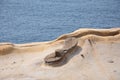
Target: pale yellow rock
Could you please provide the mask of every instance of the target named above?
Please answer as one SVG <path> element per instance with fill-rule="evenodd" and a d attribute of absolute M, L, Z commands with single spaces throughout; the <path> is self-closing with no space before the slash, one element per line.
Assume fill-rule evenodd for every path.
<path fill-rule="evenodd" d="M 112 29 L 80 29 L 74 32 L 60 36 L 58 39 L 52 41 L 46 42 L 40 42 L 23 44 L 19 44 L 3 43 L 0 44 L 0 80 L 120 80 L 120 28 L 114 28 Z M 57 49 L 63 48 L 64 40 L 69 37 L 74 37 L 78 39 L 78 47 L 71 53 L 66 56 L 66 62 L 64 59 L 63 62 L 65 64 L 58 66 L 50 66 L 45 64 L 44 59 L 46 56 L 53 52 Z"/>

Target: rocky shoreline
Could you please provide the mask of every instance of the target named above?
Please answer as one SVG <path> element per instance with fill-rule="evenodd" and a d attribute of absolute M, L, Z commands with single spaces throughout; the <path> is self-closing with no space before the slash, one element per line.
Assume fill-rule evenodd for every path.
<path fill-rule="evenodd" d="M 119 55 L 120 49 L 120 28 L 113 28 L 111 29 L 80 29 L 68 34 L 65 34 L 59 37 L 55 40 L 46 42 L 40 42 L 21 44 L 4 43 L 0 43 L 0 80 L 11 80 L 9 79 L 16 80 L 65 80 L 119 80 L 120 78 L 119 74 L 120 72 L 120 62 L 119 64 L 120 58 L 120 53 Z M 54 53 L 57 49 L 57 53 L 63 54 L 70 53 L 70 54 L 65 55 L 66 57 L 65 56 L 66 59 L 61 61 L 61 63 L 65 63 L 64 64 L 56 66 L 51 66 L 46 64 L 45 60 L 51 61 L 50 60 L 51 56 L 46 59 L 45 58 L 52 53 Z M 74 40 L 69 40 L 67 39 L 71 37 L 77 39 L 77 47 L 71 52 L 72 47 L 76 45 Z M 66 45 L 71 46 L 71 47 L 66 48 Z M 64 56 L 59 56 L 60 59 L 64 57 Z M 51 60 L 57 60 L 56 57 Z M 59 63 L 54 63 L 57 64 Z"/>

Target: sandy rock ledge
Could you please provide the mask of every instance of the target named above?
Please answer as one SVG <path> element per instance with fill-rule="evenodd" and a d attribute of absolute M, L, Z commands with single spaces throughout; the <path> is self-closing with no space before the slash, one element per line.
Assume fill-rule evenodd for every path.
<path fill-rule="evenodd" d="M 37 42 L 22 44 L 2 43 L 0 43 L 0 80 L 120 80 L 120 28 L 114 28 L 110 29 L 80 29 L 68 34 L 65 34 L 59 37 L 55 40 L 47 42 Z M 45 63 L 45 57 L 49 55 L 59 49 L 64 48 L 64 44 L 65 40 L 70 37 L 73 37 L 77 39 L 78 43 L 77 42 L 77 46 L 75 49 L 65 56 L 65 60 L 61 60 L 62 65 L 54 66 L 49 65 Z"/>

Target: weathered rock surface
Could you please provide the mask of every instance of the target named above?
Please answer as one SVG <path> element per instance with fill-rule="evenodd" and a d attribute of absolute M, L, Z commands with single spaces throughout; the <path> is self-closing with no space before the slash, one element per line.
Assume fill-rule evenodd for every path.
<path fill-rule="evenodd" d="M 52 65 L 56 65 L 60 63 L 66 56 L 66 55 L 70 53 L 77 47 L 77 43 L 78 43 L 77 39 L 73 37 L 68 37 L 70 38 L 65 39 L 63 46 L 63 48 L 55 50 L 56 51 L 52 53 L 45 57 L 45 59 L 44 59 L 46 64 Z"/>
<path fill-rule="evenodd" d="M 120 28 L 114 28 L 112 29 L 80 29 L 74 32 L 60 36 L 59 38 L 53 41 L 47 42 L 30 43 L 26 44 L 21 44 L 1 43 L 0 46 L 0 80 L 120 80 Z M 47 65 L 45 61 L 45 59 L 48 55 L 48 62 L 50 58 L 51 60 L 51 55 L 52 53 L 53 59 L 52 61 L 58 61 L 60 57 L 60 62 L 54 63 L 56 66 Z M 57 64 L 61 63 L 63 65 L 57 65 Z M 56 56 L 61 56 L 59 57 L 54 57 Z M 54 59 L 57 58 L 59 58 L 58 59 Z"/>

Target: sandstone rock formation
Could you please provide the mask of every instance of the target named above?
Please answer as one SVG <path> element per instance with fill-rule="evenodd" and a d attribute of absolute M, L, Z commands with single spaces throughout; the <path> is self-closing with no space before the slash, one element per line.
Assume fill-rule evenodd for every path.
<path fill-rule="evenodd" d="M 45 57 L 45 59 L 44 59 L 46 64 L 53 65 L 59 65 L 57 64 L 61 65 L 59 63 L 65 58 L 67 54 L 71 53 L 77 46 L 77 42 L 78 43 L 77 39 L 73 37 L 70 37 L 68 38 L 64 41 L 63 48 L 55 50 L 56 51 L 52 53 Z"/>
<path fill-rule="evenodd" d="M 111 29 L 80 29 L 74 32 L 67 34 L 61 36 L 55 40 L 47 42 L 41 42 L 22 44 L 2 43 L 0 43 L 0 80 L 120 80 L 120 28 L 115 28 Z M 52 66 L 47 64 L 46 64 L 45 60 L 49 62 L 51 58 L 51 54 L 53 54 L 52 57 L 53 58 L 52 62 Z M 58 65 L 59 63 L 63 65 Z M 55 57 L 58 56 L 60 57 Z M 56 61 L 55 63 L 53 62 Z"/>

